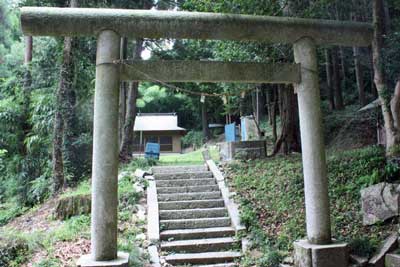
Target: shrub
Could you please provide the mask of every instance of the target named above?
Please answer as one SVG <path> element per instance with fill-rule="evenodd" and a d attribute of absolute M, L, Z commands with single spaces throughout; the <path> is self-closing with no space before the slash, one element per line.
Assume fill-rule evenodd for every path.
<path fill-rule="evenodd" d="M 9 203 L 1 204 L 0 205 L 0 226 L 7 224 L 10 221 L 14 218 L 24 213 L 28 208 L 22 207 L 22 208 L 15 202 L 7 202 Z"/>
<path fill-rule="evenodd" d="M 376 244 L 375 244 L 369 240 L 370 239 L 363 237 L 365 238 L 357 238 L 350 241 L 349 244 L 350 249 L 351 253 L 359 256 L 368 257 L 374 252 L 376 248 Z"/>
<path fill-rule="evenodd" d="M 137 169 L 147 169 L 157 164 L 157 160 L 152 158 L 135 158 L 126 166 L 126 170 L 129 171 L 134 171 Z"/>
<path fill-rule="evenodd" d="M 27 254 L 29 249 L 27 244 L 21 239 L 17 238 L 7 239 L 0 237 L 0 266 L 18 266 L 25 261 Z"/>
<path fill-rule="evenodd" d="M 282 259 L 282 257 L 279 253 L 279 252 L 272 250 L 270 250 L 266 252 L 263 257 L 259 259 L 258 266 L 273 267 L 279 267 L 279 265 Z"/>
<path fill-rule="evenodd" d="M 182 138 L 182 142 L 184 147 L 194 147 L 192 148 L 197 149 L 201 148 L 204 143 L 204 139 L 203 134 L 201 131 L 195 131 L 191 130 Z"/>

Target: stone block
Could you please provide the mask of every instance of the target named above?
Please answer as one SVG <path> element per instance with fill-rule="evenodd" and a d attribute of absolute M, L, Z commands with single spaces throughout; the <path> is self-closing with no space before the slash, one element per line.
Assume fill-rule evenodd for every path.
<path fill-rule="evenodd" d="M 117 259 L 109 261 L 97 261 L 93 260 L 91 255 L 84 255 L 79 259 L 77 263 L 77 267 L 129 267 L 129 253 L 119 252 L 118 251 L 118 255 Z"/>
<path fill-rule="evenodd" d="M 362 267 L 367 266 L 368 262 L 368 258 L 350 254 L 349 259 L 350 257 L 350 262 L 353 263 L 354 263 L 354 265 L 358 267 Z"/>
<path fill-rule="evenodd" d="M 149 184 L 147 190 L 147 206 L 148 210 L 147 213 L 148 215 L 147 222 L 148 238 L 151 243 L 156 244 L 158 243 L 160 238 L 159 233 L 159 207 L 157 197 L 157 191 L 156 184 L 154 180 L 149 180 Z"/>
<path fill-rule="evenodd" d="M 251 159 L 266 158 L 266 144 L 264 140 L 258 140 L 256 141 L 247 141 L 229 142 L 219 143 L 219 149 L 221 157 L 223 161 L 230 161 L 235 159 L 239 159 L 243 160 L 247 159 Z"/>
<path fill-rule="evenodd" d="M 140 169 L 136 169 L 135 173 L 133 174 L 138 178 L 145 178 L 145 176 L 150 175 L 149 171 L 145 171 Z"/>
<path fill-rule="evenodd" d="M 388 219 L 399 215 L 400 199 L 400 188 L 398 184 L 382 183 L 377 184 L 361 190 L 361 195 L 363 218 L 363 225 L 370 225 L 387 220 Z"/>
<path fill-rule="evenodd" d="M 150 259 L 151 266 L 154 267 L 161 267 L 159 255 L 157 246 L 153 245 L 152 245 L 148 247 L 148 251 Z"/>
<path fill-rule="evenodd" d="M 312 267 L 312 253 L 311 248 L 308 242 L 304 240 L 302 240 L 294 242 L 294 262 L 296 267 Z"/>
<path fill-rule="evenodd" d="M 302 240 L 294 242 L 295 253 L 294 258 L 295 266 L 298 267 L 348 267 L 348 249 L 347 244 L 334 242 L 334 243 L 326 245 L 319 245 L 311 244 L 306 240 Z"/>
<path fill-rule="evenodd" d="M 385 255 L 390 252 L 394 251 L 398 246 L 398 235 L 397 233 L 393 233 L 387 238 L 385 240 L 380 247 L 380 248 L 369 261 L 369 266 L 374 267 L 384 267 L 385 265 Z"/>
<path fill-rule="evenodd" d="M 385 259 L 385 267 L 399 267 L 400 265 L 400 255 L 398 254 L 386 254 Z"/>

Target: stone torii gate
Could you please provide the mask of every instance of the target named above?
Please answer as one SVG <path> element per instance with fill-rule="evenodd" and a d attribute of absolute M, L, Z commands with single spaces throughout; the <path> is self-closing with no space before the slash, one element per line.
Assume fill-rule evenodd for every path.
<path fill-rule="evenodd" d="M 97 36 L 96 83 L 95 89 L 94 112 L 92 195 L 91 254 L 82 257 L 79 266 L 127 266 L 127 255 L 117 252 L 117 208 L 118 204 L 117 187 L 118 163 L 118 114 L 119 84 L 121 80 L 130 80 L 143 81 L 150 77 L 167 82 L 232 82 L 255 83 L 293 83 L 298 97 L 304 176 L 306 215 L 307 240 L 295 241 L 296 266 L 331 267 L 347 266 L 346 244 L 338 244 L 332 240 L 326 164 L 321 112 L 316 45 L 370 46 L 373 36 L 372 24 L 293 18 L 204 13 L 160 11 L 73 8 L 50 8 L 22 7 L 21 12 L 21 24 L 24 35 L 41 36 Z M 224 62 L 148 61 L 135 61 L 128 65 L 118 63 L 121 37 L 142 38 L 207 39 L 280 43 L 293 44 L 295 64 L 228 63 Z"/>

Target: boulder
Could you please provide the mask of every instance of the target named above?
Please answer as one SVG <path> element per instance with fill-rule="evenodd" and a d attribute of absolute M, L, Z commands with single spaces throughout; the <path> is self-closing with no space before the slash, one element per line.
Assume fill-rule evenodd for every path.
<path fill-rule="evenodd" d="M 387 254 L 385 257 L 385 267 L 399 267 L 400 265 L 400 255 L 398 254 Z"/>
<path fill-rule="evenodd" d="M 378 222 L 384 221 L 388 219 L 399 215 L 400 193 L 400 188 L 398 184 L 382 183 L 377 184 L 361 190 L 361 195 L 363 218 L 363 225 L 372 225 Z"/>
<path fill-rule="evenodd" d="M 65 220 L 69 218 L 74 216 L 86 214 L 90 214 L 91 210 L 91 195 L 89 194 L 87 195 L 78 195 L 60 198 L 57 203 L 56 206 L 54 213 L 55 218 L 59 219 L 60 220 Z"/>

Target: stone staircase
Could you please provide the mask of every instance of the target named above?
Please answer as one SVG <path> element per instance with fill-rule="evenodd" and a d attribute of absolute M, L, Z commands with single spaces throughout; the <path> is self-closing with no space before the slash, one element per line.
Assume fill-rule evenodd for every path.
<path fill-rule="evenodd" d="M 173 166 L 168 167 L 153 167 L 153 173 L 156 185 L 159 211 L 160 243 L 160 254 L 166 262 L 174 266 L 222 267 L 229 267 L 238 266 L 234 263 L 241 255 L 241 241 L 235 237 L 236 233 L 220 190 L 216 180 L 206 166 Z"/>

